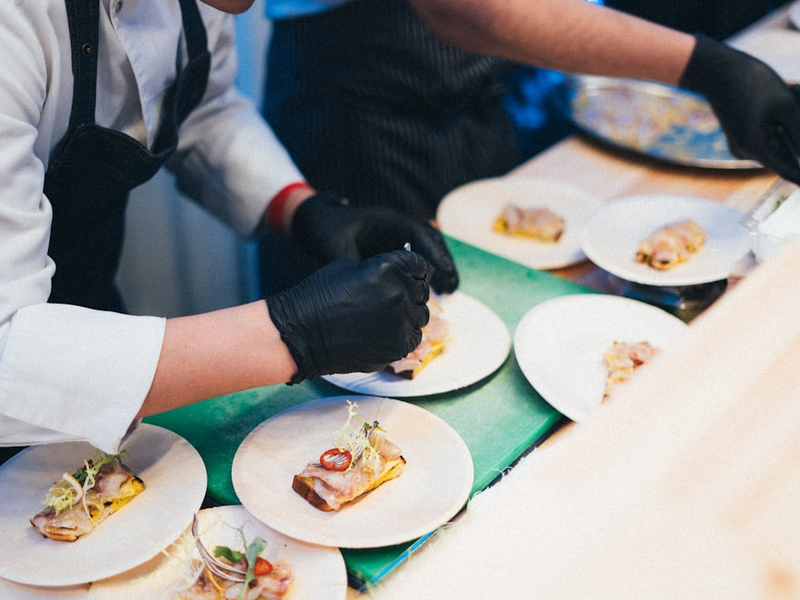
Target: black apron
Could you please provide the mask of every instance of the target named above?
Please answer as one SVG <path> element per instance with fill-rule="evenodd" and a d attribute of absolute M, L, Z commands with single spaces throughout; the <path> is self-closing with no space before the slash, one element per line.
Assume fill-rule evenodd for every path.
<path fill-rule="evenodd" d="M 180 0 L 188 57 L 187 64 L 181 68 L 181 51 L 177 55 L 178 74 L 165 96 L 160 127 L 153 148 L 149 149 L 127 134 L 95 125 L 95 108 L 98 53 L 105 50 L 98 47 L 100 0 L 66 0 L 71 42 L 74 83 L 73 101 L 68 131 L 54 150 L 45 177 L 44 192 L 53 206 L 53 220 L 48 253 L 56 265 L 49 302 L 73 304 L 103 310 L 121 310 L 122 306 L 115 292 L 114 280 L 121 252 L 124 229 L 124 218 L 129 192 L 154 176 L 177 146 L 177 132 L 181 123 L 202 98 L 207 84 L 210 62 L 205 29 L 195 0 Z"/>
<path fill-rule="evenodd" d="M 74 84 L 72 109 L 68 131 L 55 149 L 45 176 L 44 191 L 53 206 L 53 221 L 48 254 L 57 263 L 49 302 L 74 304 L 97 309 L 122 311 L 123 307 L 113 284 L 121 250 L 125 210 L 129 191 L 152 177 L 176 147 L 178 126 L 203 97 L 207 83 L 210 63 L 205 30 L 194 0 L 180 0 L 189 58 L 166 94 L 162 111 L 162 123 L 152 152 L 128 135 L 94 125 L 98 50 L 99 0 L 66 0 L 71 41 Z M 0 447 L 0 465 L 21 451 L 25 447 Z"/>
<path fill-rule="evenodd" d="M 447 192 L 471 180 L 503 175 L 519 163 L 512 122 L 502 102 L 505 75 L 514 65 L 500 59 L 464 52 L 437 39 L 404 0 L 363 0 L 313 16 L 273 22 L 263 113 L 307 180 L 317 188 L 340 192 L 356 205 L 384 204 L 418 219 L 433 219 L 439 201 Z M 261 251 L 263 289 L 267 293 L 288 286 L 317 265 L 290 243 L 270 234 Z"/>

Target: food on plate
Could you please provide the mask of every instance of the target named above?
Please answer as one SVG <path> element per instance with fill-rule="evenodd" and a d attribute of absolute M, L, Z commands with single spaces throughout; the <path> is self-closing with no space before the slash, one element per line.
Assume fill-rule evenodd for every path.
<path fill-rule="evenodd" d="M 386 432 L 375 420 L 371 425 L 357 414 L 358 403 L 348 401 L 348 417 L 342 428 L 335 434 L 332 447 L 321 454 L 318 461 L 308 463 L 301 473 L 294 476 L 292 488 L 313 506 L 321 511 L 335 511 L 387 482 L 400 476 L 406 463 L 399 447 L 388 439 Z"/>
<path fill-rule="evenodd" d="M 223 600 L 227 599 L 248 600 L 279 600 L 289 597 L 294 581 L 290 564 L 285 558 L 272 562 L 261 556 L 268 544 L 263 538 L 257 537 L 249 544 L 241 534 L 242 550 L 237 550 L 221 545 L 216 546 L 210 554 L 197 536 L 197 522 L 196 517 L 192 532 L 202 560 L 196 562 L 193 566 L 195 574 L 190 585 L 179 593 L 178 600 Z"/>
<path fill-rule="evenodd" d="M 119 454 L 107 454 L 97 450 L 92 459 L 83 461 L 85 465 L 73 473 L 65 472 L 59 480 L 53 484 L 42 503 L 47 507 L 30 519 L 31 524 L 41 535 L 55 540 L 72 542 L 87 534 L 145 490 L 145 483 L 122 463 L 122 456 L 128 453 L 124 450 Z"/>
<path fill-rule="evenodd" d="M 433 300 L 429 300 L 428 305 L 430 316 L 428 323 L 422 329 L 422 338 L 420 344 L 410 353 L 403 358 L 391 363 L 386 367 L 386 371 L 408 379 L 413 379 L 437 356 L 442 353 L 451 341 L 451 337 L 446 319 L 442 317 L 443 310 L 440 304 Z"/>
<path fill-rule="evenodd" d="M 501 213 L 494 222 L 494 230 L 506 234 L 527 237 L 544 242 L 554 243 L 559 240 L 565 229 L 565 222 L 563 217 L 545 207 L 534 207 L 524 208 L 510 203 L 505 205 Z"/>
<path fill-rule="evenodd" d="M 640 242 L 635 261 L 644 263 L 658 270 L 667 270 L 687 260 L 704 245 L 706 234 L 705 230 L 692 220 L 685 220 L 670 224 L 653 233 L 650 237 Z"/>
<path fill-rule="evenodd" d="M 721 132 L 719 122 L 707 102 L 693 95 L 655 86 L 642 87 L 639 82 L 627 86 L 624 82 L 614 82 L 613 86 L 605 87 L 585 86 L 580 88 L 573 99 L 574 118 L 577 122 L 604 137 L 636 150 L 647 151 L 655 147 L 664 147 L 672 154 L 682 156 L 697 143 L 697 136 L 710 136 Z M 724 149 L 715 147 L 711 148 L 719 153 Z M 720 135 L 720 141 L 724 147 L 724 137 Z"/>
<path fill-rule="evenodd" d="M 650 361 L 660 350 L 652 345 L 647 341 L 641 341 L 630 343 L 615 341 L 612 345 L 603 355 L 607 369 L 606 387 L 604 394 L 604 399 L 608 398 L 619 386 L 630 379 L 636 369 Z"/>

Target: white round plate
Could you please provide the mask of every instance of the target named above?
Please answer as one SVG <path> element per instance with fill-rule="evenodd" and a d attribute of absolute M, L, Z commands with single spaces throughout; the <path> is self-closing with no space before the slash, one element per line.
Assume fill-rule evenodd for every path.
<path fill-rule="evenodd" d="M 600 201 L 582 189 L 565 183 L 531 177 L 513 177 L 485 179 L 466 184 L 452 191 L 441 201 L 437 213 L 437 223 L 443 233 L 487 251 L 535 269 L 557 269 L 585 260 L 580 243 L 579 231 L 587 219 L 602 205 Z M 548 243 L 500 233 L 493 229 L 494 222 L 508 202 L 525 207 L 547 207 L 565 219 L 565 230 L 558 242 Z"/>
<path fill-rule="evenodd" d="M 794 2 L 789 9 L 788 13 L 789 19 L 792 25 L 800 31 L 800 2 Z"/>
<path fill-rule="evenodd" d="M 680 341 L 689 328 L 684 322 L 661 309 L 627 298 L 598 294 L 580 294 L 559 297 L 541 303 L 526 313 L 519 323 L 515 333 L 515 352 L 518 363 L 527 380 L 546 401 L 564 415 L 576 422 L 586 421 L 601 404 L 605 388 L 607 372 L 603 357 L 604 352 L 616 341 L 627 342 L 647 341 L 663 351 Z"/>
<path fill-rule="evenodd" d="M 382 547 L 412 540 L 431 532 L 452 518 L 466 503 L 473 485 L 474 469 L 468 447 L 453 428 L 433 413 L 403 401 L 368 396 L 354 397 L 339 396 L 309 402 L 283 412 L 265 421 L 245 438 L 235 456 L 232 469 L 232 480 L 237 496 L 253 515 L 274 529 L 294 538 L 319 545 L 346 548 Z M 401 475 L 336 511 L 326 512 L 316 509 L 292 489 L 293 476 L 333 445 L 334 434 L 346 423 L 348 413 L 347 398 L 358 402 L 358 414 L 369 422 L 377 420 L 390 439 L 400 447 L 407 462 Z"/>
<path fill-rule="evenodd" d="M 88 600 L 89 589 L 89 584 L 83 584 L 72 586 L 58 586 L 48 587 L 27 585 L 17 583 L 0 578 L 0 598 L 6 600 Z"/>
<path fill-rule="evenodd" d="M 266 550 L 260 555 L 273 562 L 286 558 L 292 571 L 294 582 L 289 595 L 292 600 L 344 600 L 347 592 L 347 577 L 344 560 L 339 550 L 305 543 L 276 532 L 259 521 L 241 505 L 211 508 L 200 511 L 198 533 L 206 548 L 212 551 L 218 544 L 243 551 L 240 535 L 249 543 L 258 535 L 267 542 Z M 184 535 L 166 551 L 132 570 L 102 581 L 93 583 L 87 600 L 117 600 L 121 598 L 177 598 L 177 591 L 185 586 L 192 562 L 200 559 L 188 528 Z"/>
<path fill-rule="evenodd" d="M 492 310 L 466 294 L 457 291 L 450 295 L 438 297 L 437 302 L 443 307 L 442 318 L 447 321 L 452 338 L 451 343 L 411 380 L 383 371 L 371 373 L 352 373 L 323 376 L 325 380 L 343 389 L 357 393 L 397 398 L 420 397 L 449 392 L 466 387 L 490 375 L 502 366 L 510 352 L 511 340 L 508 330 L 503 322 Z"/>
<path fill-rule="evenodd" d="M 727 279 L 736 262 L 748 252 L 750 243 L 747 230 L 741 223 L 742 214 L 738 210 L 713 201 L 684 196 L 655 194 L 624 198 L 607 204 L 585 227 L 582 238 L 584 251 L 591 261 L 608 272 L 627 281 L 654 286 L 680 286 L 695 285 Z M 686 261 L 668 270 L 661 271 L 635 260 L 639 243 L 664 226 L 689 218 L 705 229 L 707 236 L 703 247 Z"/>
<path fill-rule="evenodd" d="M 800 52 L 800 33 L 795 29 L 785 29 L 772 28 L 753 31 L 734 39 L 731 43 L 733 47 L 752 55 L 765 63 L 775 70 L 778 75 L 788 83 L 793 84 L 800 83 L 800 62 L 797 57 Z M 800 18 L 800 4 L 796 4 L 789 10 L 789 17 L 793 19 Z"/>
<path fill-rule="evenodd" d="M 94 455 L 95 449 L 89 443 L 75 442 L 29 447 L 0 467 L 0 568 L 0 577 L 24 584 L 43 586 L 66 586 L 90 582 L 120 573 L 147 561 L 179 537 L 203 502 L 207 485 L 207 474 L 201 456 L 187 441 L 171 431 L 150 424 L 141 424 L 124 446 L 130 453 L 123 461 L 145 482 L 146 490 L 90 533 L 74 542 L 62 542 L 45 538 L 36 532 L 28 520 L 42 509 L 41 502 L 50 487 L 65 471 L 73 472 Z"/>

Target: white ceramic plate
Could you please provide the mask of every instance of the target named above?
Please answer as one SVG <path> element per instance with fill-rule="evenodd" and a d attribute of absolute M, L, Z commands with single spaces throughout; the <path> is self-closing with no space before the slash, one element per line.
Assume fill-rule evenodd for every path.
<path fill-rule="evenodd" d="M 206 548 L 213 552 L 215 546 L 222 545 L 241 550 L 240 531 L 248 543 L 258 535 L 268 543 L 262 556 L 273 562 L 286 558 L 295 578 L 290 594 L 291 600 L 344 600 L 347 592 L 347 576 L 344 561 L 338 549 L 308 544 L 285 536 L 271 529 L 252 516 L 242 505 L 212 508 L 200 511 L 198 532 Z M 178 590 L 185 585 L 189 566 L 199 557 L 188 529 L 184 536 L 162 554 L 126 573 L 92 584 L 88 600 L 118 600 L 122 598 L 176 598 Z M 173 590 L 175 594 L 166 593 Z"/>
<path fill-rule="evenodd" d="M 454 189 L 441 201 L 437 213 L 437 221 L 441 231 L 450 236 L 487 251 L 535 269 L 552 269 L 564 267 L 582 261 L 585 257 L 581 249 L 579 234 L 581 226 L 601 205 L 600 201 L 582 189 L 560 182 L 530 177 L 510 177 L 479 180 Z M 493 230 L 494 221 L 508 202 L 525 207 L 546 207 L 562 216 L 565 221 L 565 229 L 558 243 L 547 243 L 503 234 Z"/>
<path fill-rule="evenodd" d="M 91 445 L 79 442 L 29 447 L 0 467 L 0 570 L 0 577 L 24 584 L 43 586 L 66 586 L 89 582 L 117 574 L 143 563 L 174 542 L 192 520 L 192 516 L 201 506 L 207 488 L 207 474 L 201 457 L 187 441 L 171 431 L 143 423 L 131 436 L 125 447 L 130 453 L 125 462 L 145 482 L 146 490 L 95 530 L 75 542 L 61 542 L 44 538 L 34 530 L 29 521 L 42 507 L 41 502 L 49 488 L 66 471 L 73 472 L 95 453 Z"/>
<path fill-rule="evenodd" d="M 684 322 L 661 309 L 627 298 L 597 294 L 580 294 L 559 297 L 541 303 L 525 314 L 519 323 L 515 333 L 515 351 L 517 360 L 524 375 L 541 396 L 562 414 L 577 422 L 586 421 L 601 404 L 606 382 L 606 369 L 602 354 L 616 341 L 625 342 L 647 341 L 664 352 L 679 341 L 689 328 Z"/>
<path fill-rule="evenodd" d="M 800 31 L 800 2 L 795 2 L 789 9 L 788 13 L 789 19 L 792 25 Z"/>
<path fill-rule="evenodd" d="M 741 222 L 742 214 L 737 210 L 717 202 L 692 197 L 654 194 L 624 198 L 608 204 L 587 224 L 583 233 L 583 250 L 597 266 L 627 281 L 654 286 L 680 286 L 695 285 L 727 279 L 733 267 L 749 250 L 748 232 Z M 640 242 L 662 227 L 683 219 L 691 219 L 706 230 L 707 236 L 704 246 L 686 262 L 662 272 L 634 259 Z"/>
<path fill-rule="evenodd" d="M 434 414 L 404 401 L 366 396 L 352 397 L 340 396 L 309 402 L 281 413 L 265 421 L 246 437 L 233 459 L 232 480 L 237 496 L 252 514 L 271 527 L 291 537 L 311 543 L 344 548 L 366 548 L 387 546 L 413 540 L 434 530 L 452 518 L 465 504 L 471 491 L 474 474 L 472 459 L 466 445 L 456 431 Z M 369 421 L 378 420 L 390 439 L 400 447 L 407 462 L 401 475 L 336 511 L 326 512 L 316 509 L 292 489 L 293 476 L 333 445 L 334 434 L 344 425 L 348 415 L 347 398 L 358 402 L 358 415 Z"/>
<path fill-rule="evenodd" d="M 783 29 L 771 28 L 769 29 L 752 31 L 734 39 L 731 43 L 733 47 L 748 53 L 763 61 L 777 72 L 779 76 L 789 83 L 800 83 L 800 62 L 797 57 L 800 52 L 800 33 L 795 29 Z M 800 19 L 800 4 L 795 4 L 790 10 L 789 15 L 792 19 Z"/>
<path fill-rule="evenodd" d="M 383 371 L 371 373 L 354 373 L 324 376 L 325 380 L 351 392 L 396 398 L 428 396 L 448 392 L 466 387 L 490 375 L 502 366 L 509 354 L 511 345 L 510 335 L 504 323 L 491 309 L 469 296 L 458 291 L 450 295 L 436 298 L 443 309 L 442 318 L 447 321 L 453 341 L 421 371 L 411 380 Z"/>
<path fill-rule="evenodd" d="M 4 579 L 0 579 L 0 597 L 4 600 L 88 600 L 89 584 L 82 584 L 74 586 L 60 586 L 48 587 L 20 584 L 10 581 Z"/>

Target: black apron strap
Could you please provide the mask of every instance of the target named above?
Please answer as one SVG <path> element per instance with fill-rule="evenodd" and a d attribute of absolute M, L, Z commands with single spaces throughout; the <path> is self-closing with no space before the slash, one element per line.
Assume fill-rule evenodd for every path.
<path fill-rule="evenodd" d="M 48 253 L 56 264 L 49 301 L 72 304 L 107 310 L 121 310 L 121 305 L 114 293 L 113 283 L 119 260 L 124 232 L 124 216 L 130 190 L 150 179 L 161 167 L 177 146 L 179 125 L 201 100 L 206 88 L 210 65 L 206 34 L 195 0 L 180 0 L 189 57 L 165 95 L 159 132 L 151 149 L 124 133 L 95 124 L 95 115 L 99 20 L 99 0 L 65 0 L 70 30 L 74 79 L 72 108 L 69 129 L 52 154 L 45 177 L 43 189 L 54 210 Z"/>
<path fill-rule="evenodd" d="M 70 34 L 72 42 L 72 62 L 74 81 L 74 89 L 84 91 L 84 96 L 81 102 L 73 103 L 70 121 L 70 128 L 82 123 L 94 123 L 95 115 L 95 108 L 97 65 L 97 58 L 99 35 L 99 2 L 95 0 L 66 0 L 67 13 L 70 24 Z"/>
<path fill-rule="evenodd" d="M 168 90 L 163 103 L 162 120 L 153 148 L 154 153 L 163 152 L 165 148 L 172 146 L 177 139 L 177 130 L 188 115 L 200 102 L 206 90 L 211 60 L 207 45 L 207 35 L 195 0 L 180 0 L 184 30 L 188 55 L 187 64 L 182 67 L 181 52 L 177 52 L 176 79 Z"/>
<path fill-rule="evenodd" d="M 200 15 L 196 0 L 180 0 L 184 30 L 187 36 L 187 47 L 190 58 L 198 56 L 207 51 L 207 36 L 205 28 Z"/>

